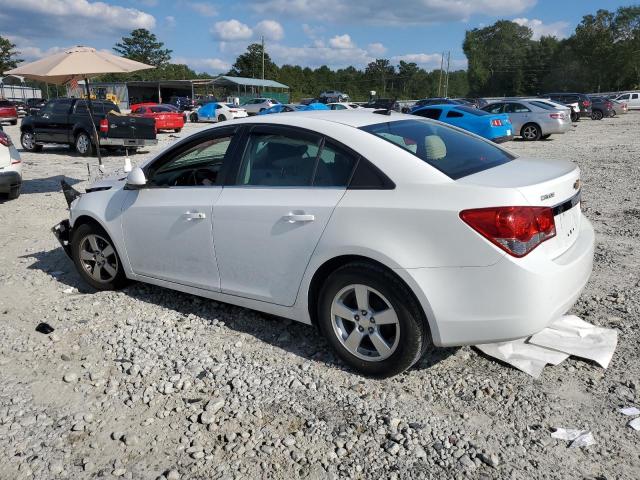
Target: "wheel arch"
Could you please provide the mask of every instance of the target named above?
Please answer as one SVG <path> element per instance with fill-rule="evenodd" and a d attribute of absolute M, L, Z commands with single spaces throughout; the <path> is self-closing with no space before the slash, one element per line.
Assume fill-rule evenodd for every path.
<path fill-rule="evenodd" d="M 519 133 L 522 135 L 524 128 L 530 125 L 537 127 L 540 132 L 541 136 L 543 133 L 543 129 L 542 129 L 540 124 L 534 121 L 530 121 L 525 123 L 524 123 L 521 128 Z"/>
<path fill-rule="evenodd" d="M 419 298 L 411 284 L 409 277 L 398 274 L 403 270 L 391 268 L 380 261 L 367 256 L 355 254 L 346 254 L 333 257 L 327 260 L 318 267 L 313 274 L 306 293 L 308 314 L 312 325 L 318 327 L 317 315 L 319 294 L 323 284 L 330 275 L 339 268 L 350 263 L 367 263 L 376 266 L 385 270 L 402 282 L 408 290 L 410 294 L 417 304 L 429 329 L 433 339 L 435 340 L 440 338 L 439 331 L 431 308 L 426 297 Z"/>

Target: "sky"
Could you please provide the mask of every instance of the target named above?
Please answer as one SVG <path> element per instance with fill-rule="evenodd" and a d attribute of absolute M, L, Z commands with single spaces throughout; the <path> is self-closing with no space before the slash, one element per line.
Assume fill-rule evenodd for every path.
<path fill-rule="evenodd" d="M 31 61 L 75 45 L 86 45 L 109 50 L 125 35 L 135 28 L 148 28 L 171 50 L 173 63 L 185 63 L 198 72 L 225 73 L 249 44 L 264 38 L 267 52 L 279 66 L 286 63 L 312 67 L 327 65 L 333 69 L 352 65 L 361 69 L 376 58 L 389 58 L 395 65 L 401 60 L 413 62 L 428 70 L 439 68 L 442 51 L 451 51 L 451 69 L 466 68 L 462 44 L 466 30 L 486 26 L 500 19 L 512 20 L 532 28 L 535 38 L 541 35 L 569 36 L 584 14 L 595 13 L 600 7 L 611 10 L 634 3 L 611 0 L 231 0 L 0 0 L 0 34 L 16 44 L 24 60 Z"/>

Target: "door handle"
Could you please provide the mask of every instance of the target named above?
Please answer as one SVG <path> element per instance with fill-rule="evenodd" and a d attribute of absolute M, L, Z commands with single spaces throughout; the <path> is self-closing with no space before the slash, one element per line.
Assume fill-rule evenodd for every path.
<path fill-rule="evenodd" d="M 295 213 L 291 212 L 283 217 L 284 219 L 290 223 L 305 222 L 312 222 L 315 220 L 315 216 L 310 214 L 299 213 Z"/>
<path fill-rule="evenodd" d="M 201 212 L 192 212 L 188 211 L 183 214 L 183 217 L 188 221 L 201 219 L 205 219 L 206 218 L 206 214 Z"/>

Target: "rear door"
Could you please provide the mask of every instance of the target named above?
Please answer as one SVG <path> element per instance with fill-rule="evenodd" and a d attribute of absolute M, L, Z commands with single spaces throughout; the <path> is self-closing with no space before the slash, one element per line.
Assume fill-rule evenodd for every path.
<path fill-rule="evenodd" d="M 313 252 L 335 207 L 344 194 L 357 158 L 354 154 L 314 133 L 290 127 L 270 126 L 254 126 L 248 134 L 243 156 L 233 185 L 226 185 L 214 207 L 214 238 L 220 271 L 222 292 L 243 297 L 289 306 L 294 304 L 302 277 Z"/>
<path fill-rule="evenodd" d="M 523 104 L 515 102 L 509 102 L 505 104 L 504 113 L 508 114 L 510 121 L 513 126 L 513 130 L 515 135 L 519 135 L 523 125 L 530 121 L 531 110 Z"/>

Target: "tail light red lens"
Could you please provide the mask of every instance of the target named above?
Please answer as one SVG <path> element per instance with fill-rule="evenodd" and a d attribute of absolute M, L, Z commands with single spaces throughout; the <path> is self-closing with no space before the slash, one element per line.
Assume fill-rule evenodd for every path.
<path fill-rule="evenodd" d="M 106 118 L 101 120 L 99 126 L 100 132 L 105 133 L 107 133 L 109 129 L 109 124 L 107 119 Z"/>
<path fill-rule="evenodd" d="M 585 107 L 589 107 L 591 104 L 591 102 L 587 100 L 584 100 L 582 103 L 583 106 Z"/>
<path fill-rule="evenodd" d="M 460 212 L 460 218 L 472 228 L 488 240 L 514 257 L 524 257 L 540 244 L 556 235 L 555 223 L 552 208 L 546 207 L 508 206 L 510 207 L 495 207 L 467 210 Z"/>
<path fill-rule="evenodd" d="M 560 113 L 552 113 L 551 115 L 550 113 L 550 118 L 555 119 L 562 119 L 564 118 L 564 114 Z"/>
<path fill-rule="evenodd" d="M 502 121 L 499 119 L 492 119 L 491 121 L 491 125 L 494 126 L 498 127 L 503 125 Z"/>
<path fill-rule="evenodd" d="M 0 144 L 6 146 L 4 147 L 8 147 L 12 145 L 12 142 L 10 138 L 4 132 L 0 132 Z"/>

